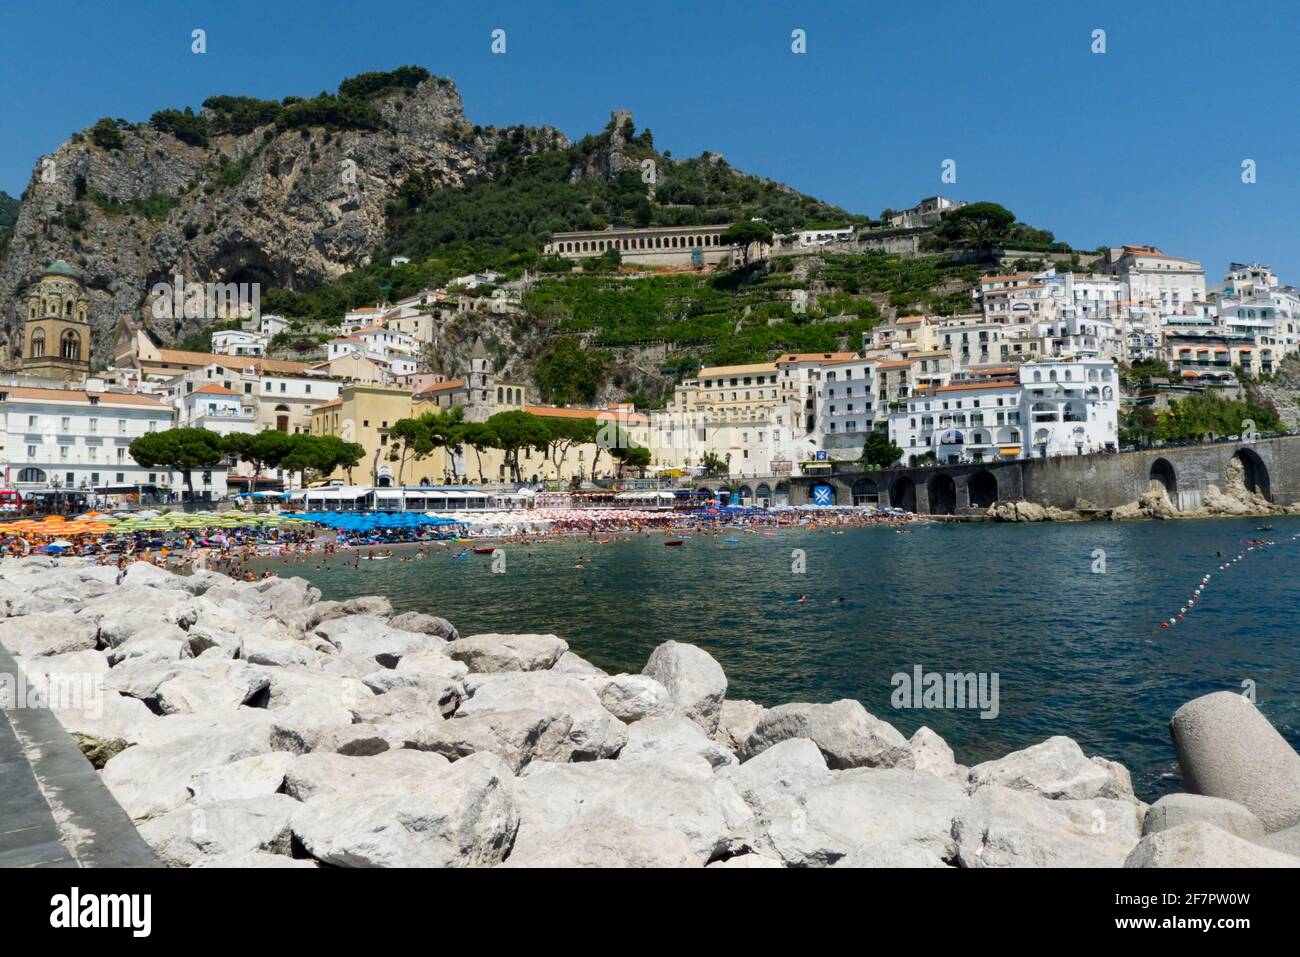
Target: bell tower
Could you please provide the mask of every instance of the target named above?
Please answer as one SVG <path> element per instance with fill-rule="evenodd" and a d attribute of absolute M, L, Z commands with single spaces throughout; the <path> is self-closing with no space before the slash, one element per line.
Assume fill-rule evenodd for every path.
<path fill-rule="evenodd" d="M 42 272 L 39 282 L 29 292 L 23 344 L 22 371 L 28 375 L 71 382 L 83 381 L 90 373 L 90 347 L 89 302 L 78 270 L 64 260 L 56 260 Z"/>
<path fill-rule="evenodd" d="M 465 413 L 466 420 L 472 422 L 486 421 L 493 413 L 496 407 L 491 394 L 495 388 L 495 376 L 493 367 L 480 335 L 476 340 L 470 356 L 470 369 L 466 380 L 467 394 Z"/>

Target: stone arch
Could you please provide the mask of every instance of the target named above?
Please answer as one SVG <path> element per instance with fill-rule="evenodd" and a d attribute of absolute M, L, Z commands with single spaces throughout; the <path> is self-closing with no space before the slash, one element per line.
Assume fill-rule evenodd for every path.
<path fill-rule="evenodd" d="M 1240 464 L 1243 482 L 1247 491 L 1260 495 L 1264 498 L 1271 501 L 1270 479 L 1267 467 L 1262 458 L 1252 449 L 1242 447 L 1234 455 L 1232 461 Z"/>
<path fill-rule="evenodd" d="M 879 500 L 879 490 L 876 482 L 872 478 L 863 476 L 854 482 L 851 489 L 852 495 L 852 504 L 857 505 L 876 505 Z"/>
<path fill-rule="evenodd" d="M 29 354 L 31 358 L 42 358 L 45 354 L 45 333 L 43 329 L 37 328 L 31 334 Z"/>
<path fill-rule="evenodd" d="M 890 501 L 892 506 L 911 512 L 916 512 L 916 493 L 915 484 L 910 477 L 904 476 L 895 480 L 890 487 Z"/>
<path fill-rule="evenodd" d="M 996 476 L 988 470 L 981 470 L 970 476 L 968 480 L 968 494 L 971 507 L 986 508 L 998 500 L 998 484 Z"/>
<path fill-rule="evenodd" d="M 951 515 L 956 513 L 956 487 L 952 476 L 946 473 L 942 473 L 932 477 L 927 484 L 929 504 L 929 513 L 939 515 Z"/>
<path fill-rule="evenodd" d="M 766 483 L 760 483 L 755 490 L 755 495 L 758 505 L 767 506 L 772 503 L 772 494 L 771 487 Z"/>
<path fill-rule="evenodd" d="M 1177 479 L 1175 470 L 1171 463 L 1165 458 L 1158 458 L 1152 462 L 1148 477 L 1150 484 L 1149 489 L 1157 485 L 1163 487 L 1171 502 L 1176 502 L 1177 486 Z"/>
<path fill-rule="evenodd" d="M 752 488 L 748 485 L 742 485 L 739 490 L 739 500 L 742 505 L 747 505 L 754 499 L 754 493 Z"/>
<path fill-rule="evenodd" d="M 81 354 L 81 339 L 79 334 L 73 330 L 68 330 L 63 333 L 60 343 L 60 354 L 61 358 L 69 360 L 80 360 Z"/>
<path fill-rule="evenodd" d="M 775 488 L 775 504 L 779 504 L 783 505 L 788 504 L 789 500 L 790 487 L 789 482 L 784 480 L 778 482 Z"/>

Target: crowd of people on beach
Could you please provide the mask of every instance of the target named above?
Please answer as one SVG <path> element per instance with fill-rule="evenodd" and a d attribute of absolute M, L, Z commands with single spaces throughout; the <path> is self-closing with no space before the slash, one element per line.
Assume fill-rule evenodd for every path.
<path fill-rule="evenodd" d="M 175 571 L 213 570 L 247 582 L 273 575 L 275 566 L 308 565 L 324 568 L 338 561 L 358 568 L 361 561 L 383 560 L 416 561 L 440 555 L 463 559 L 487 543 L 531 545 L 549 539 L 586 539 L 598 545 L 658 536 L 666 538 L 752 534 L 778 534 L 785 529 L 844 531 L 848 527 L 889 526 L 902 533 L 925 518 L 901 511 L 854 508 L 803 510 L 703 510 L 654 512 L 596 508 L 564 510 L 541 510 L 507 523 L 490 521 L 439 528 L 431 527 L 378 528 L 360 532 L 302 523 L 287 527 L 203 528 L 121 534 L 70 535 L 57 552 L 80 557 L 97 564 L 122 566 L 139 560 Z M 43 546 L 41 540 L 28 534 L 6 533 L 0 525 L 0 558 L 30 554 Z"/>

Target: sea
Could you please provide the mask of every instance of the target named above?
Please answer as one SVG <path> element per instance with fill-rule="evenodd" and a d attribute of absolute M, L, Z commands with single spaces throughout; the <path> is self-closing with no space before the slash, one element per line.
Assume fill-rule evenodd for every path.
<path fill-rule="evenodd" d="M 1182 787 L 1167 725 L 1176 708 L 1199 695 L 1225 690 L 1248 695 L 1293 746 L 1300 745 L 1300 518 L 1031 524 L 933 523 L 900 533 L 891 527 L 748 530 L 737 527 L 690 535 L 681 547 L 664 547 L 664 536 L 612 536 L 613 540 L 559 539 L 501 546 L 500 556 L 440 552 L 426 559 L 293 564 L 270 563 L 279 573 L 306 576 L 331 600 L 380 593 L 400 611 L 422 611 L 446 617 L 465 635 L 489 632 L 554 633 L 573 650 L 610 673 L 639 672 L 654 647 L 669 639 L 697 644 L 719 660 L 729 679 L 728 695 L 769 706 L 792 701 L 827 702 L 850 697 L 909 736 L 925 724 L 947 739 L 960 763 L 972 765 L 1060 734 L 1076 739 L 1088 754 L 1119 760 L 1130 769 L 1138 795 L 1148 801 Z M 985 696 L 914 692 L 912 685 L 974 688 L 947 675 L 976 676 Z"/>

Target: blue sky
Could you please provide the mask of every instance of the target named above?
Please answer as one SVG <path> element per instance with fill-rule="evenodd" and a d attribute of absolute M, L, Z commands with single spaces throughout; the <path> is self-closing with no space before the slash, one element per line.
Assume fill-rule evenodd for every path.
<path fill-rule="evenodd" d="M 1300 6 L 1292 2 L 938 2 L 795 3 L 760 0 L 666 0 L 421 2 L 68 0 L 56 6 L 0 0 L 0 189 L 19 195 L 39 156 L 105 114 L 143 121 L 159 107 L 193 105 L 218 92 L 275 98 L 333 90 L 344 76 L 414 62 L 457 82 L 470 120 L 482 124 L 552 124 L 573 138 L 602 128 L 612 107 L 628 107 L 661 147 L 681 157 L 715 149 L 740 169 L 782 181 L 851 210 L 874 214 L 938 192 L 967 200 L 992 199 L 1077 246 L 1151 242 L 1172 253 L 1200 258 L 1216 282 L 1231 259 L 1268 261 L 1286 281 L 1300 283 L 1300 87 L 1296 53 Z M 207 30 L 207 53 L 191 54 L 191 30 Z M 490 53 L 490 32 L 506 30 L 506 55 Z M 939 182 L 944 159 L 957 161 L 957 184 Z M 806 30 L 807 53 L 791 52 L 791 30 Z M 1256 160 L 1257 183 L 1242 184 L 1241 163 Z M 1106 30 L 1106 53 L 1090 52 L 1094 29 Z"/>

